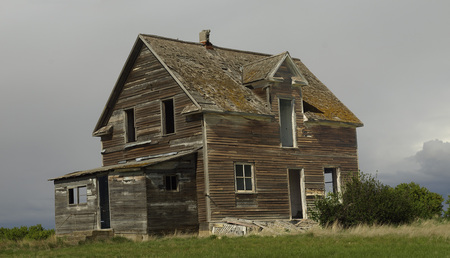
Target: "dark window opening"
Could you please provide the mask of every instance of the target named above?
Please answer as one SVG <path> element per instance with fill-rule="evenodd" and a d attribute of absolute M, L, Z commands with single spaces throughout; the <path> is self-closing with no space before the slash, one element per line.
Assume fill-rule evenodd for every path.
<path fill-rule="evenodd" d="M 170 134 L 175 132 L 175 128 L 174 109 L 174 103 L 173 99 L 170 99 L 162 101 L 162 106 L 163 126 L 163 134 Z"/>
<path fill-rule="evenodd" d="M 165 176 L 165 186 L 167 191 L 177 191 L 178 189 L 178 179 L 176 175 L 172 175 L 168 176 Z"/>
<path fill-rule="evenodd" d="M 280 119 L 280 133 L 281 143 L 283 147 L 294 147 L 294 142 L 293 109 L 293 102 L 292 100 L 284 99 L 279 99 Z"/>
<path fill-rule="evenodd" d="M 80 204 L 87 203 L 87 187 L 85 186 L 79 186 L 81 187 L 69 188 L 68 190 L 69 200 L 69 204 Z"/>
<path fill-rule="evenodd" d="M 254 184 L 253 168 L 252 164 L 235 164 L 235 173 L 236 191 L 238 192 L 243 191 L 243 192 L 247 191 L 252 192 L 254 188 L 253 186 Z"/>
<path fill-rule="evenodd" d="M 125 110 L 126 118 L 126 138 L 127 142 L 134 142 L 136 141 L 136 137 L 135 120 L 134 109 L 127 109 L 129 110 Z"/>
<path fill-rule="evenodd" d="M 323 113 L 322 111 L 310 104 L 304 101 L 303 102 L 303 110 L 306 114 L 306 112 L 319 113 Z"/>

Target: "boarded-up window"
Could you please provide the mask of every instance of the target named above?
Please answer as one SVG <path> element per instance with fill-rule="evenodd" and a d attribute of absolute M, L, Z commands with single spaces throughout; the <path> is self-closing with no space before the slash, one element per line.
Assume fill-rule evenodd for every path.
<path fill-rule="evenodd" d="M 78 204 L 82 204 L 87 203 L 87 187 L 85 186 L 78 186 L 80 187 L 68 188 L 69 204 L 75 205 Z"/>
<path fill-rule="evenodd" d="M 253 164 L 237 163 L 235 165 L 235 181 L 236 191 L 239 192 L 254 192 L 254 173 Z"/>
<path fill-rule="evenodd" d="M 162 124 L 163 134 L 170 134 L 175 132 L 175 128 L 174 107 L 174 103 L 173 99 L 169 99 L 162 101 Z"/>
<path fill-rule="evenodd" d="M 283 147 L 294 147 L 294 119 L 293 104 L 293 100 L 287 99 L 279 99 L 280 124 L 280 137 L 281 143 Z"/>
<path fill-rule="evenodd" d="M 167 175 L 169 176 L 165 176 L 165 186 L 167 191 L 178 191 L 178 179 L 176 175 Z"/>
<path fill-rule="evenodd" d="M 136 141 L 136 137 L 135 120 L 134 109 L 127 109 L 129 110 L 125 110 L 125 122 L 126 126 L 125 130 L 126 134 L 126 141 L 129 142 L 134 142 Z"/>

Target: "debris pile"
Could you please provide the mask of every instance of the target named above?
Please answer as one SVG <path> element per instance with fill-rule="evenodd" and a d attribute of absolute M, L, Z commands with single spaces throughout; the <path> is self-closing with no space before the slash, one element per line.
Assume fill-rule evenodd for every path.
<path fill-rule="evenodd" d="M 277 235 L 293 233 L 297 233 L 304 232 L 313 227 L 317 225 L 317 223 L 309 219 L 287 220 L 261 221 L 226 217 L 222 221 L 222 223 L 217 223 L 213 226 L 212 233 L 216 235 L 231 235 L 240 236 L 250 234 L 264 234 Z"/>

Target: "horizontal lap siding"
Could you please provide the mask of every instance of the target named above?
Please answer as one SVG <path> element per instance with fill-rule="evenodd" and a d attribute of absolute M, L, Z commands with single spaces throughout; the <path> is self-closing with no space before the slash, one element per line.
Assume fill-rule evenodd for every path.
<path fill-rule="evenodd" d="M 111 220 L 111 228 L 113 228 L 116 233 L 123 233 L 146 234 L 147 232 L 146 186 L 145 174 L 141 172 L 137 173 L 129 173 L 111 173 L 108 179 L 109 185 L 110 208 Z"/>
<path fill-rule="evenodd" d="M 74 231 L 91 230 L 97 228 L 97 196 L 96 179 L 79 179 L 78 181 L 72 180 L 59 180 L 54 182 L 55 188 L 55 226 L 56 234 L 67 234 Z M 86 186 L 87 198 L 87 203 L 75 205 L 69 205 L 68 188 L 78 187 L 79 186 Z"/>
<path fill-rule="evenodd" d="M 113 132 L 112 136 L 102 137 L 103 159 L 103 166 L 118 164 L 118 162 L 156 154 L 185 150 L 199 145 L 201 140 L 201 127 L 200 120 L 186 121 L 186 116 L 181 114 L 184 108 L 193 104 L 191 100 L 152 53 L 144 46 L 136 60 L 132 70 L 129 74 L 122 91 L 114 108 L 114 110 L 108 124 L 113 125 Z M 175 107 L 175 134 L 164 136 L 161 130 L 161 99 L 173 98 Z M 143 145 L 126 148 L 125 135 L 125 127 L 124 123 L 125 119 L 124 110 L 134 108 L 135 112 L 136 130 L 137 143 L 148 141 L 152 141 Z"/>
<path fill-rule="evenodd" d="M 211 202 L 211 221 L 219 221 L 225 217 L 240 217 L 252 219 L 290 219 L 288 181 L 288 169 L 304 169 L 307 206 L 312 207 L 316 195 L 323 193 L 324 185 L 323 168 L 329 166 L 341 168 L 341 177 L 346 177 L 347 174 L 358 170 L 355 128 L 337 127 L 318 125 L 305 125 L 303 121 L 301 91 L 283 83 L 272 86 L 271 93 L 273 117 L 269 118 L 213 114 L 205 116 L 207 124 L 209 178 Z M 296 141 L 299 148 L 282 148 L 280 144 L 278 103 L 279 98 L 293 96 L 296 116 Z M 255 193 L 244 195 L 246 194 L 235 194 L 234 162 L 249 162 L 255 164 Z M 307 126 L 308 136 L 302 134 Z"/>
<path fill-rule="evenodd" d="M 146 173 L 148 215 L 148 233 L 155 233 L 193 232 L 198 231 L 197 200 L 196 175 L 196 164 L 195 155 L 189 155 L 174 162 L 174 168 L 169 168 L 159 167 L 149 168 Z M 176 175 L 178 179 L 178 191 L 168 191 L 165 187 L 165 176 Z"/>

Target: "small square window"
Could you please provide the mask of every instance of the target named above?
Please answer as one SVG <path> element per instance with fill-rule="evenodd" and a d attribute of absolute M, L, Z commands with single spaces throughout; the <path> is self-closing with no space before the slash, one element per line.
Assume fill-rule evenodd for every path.
<path fill-rule="evenodd" d="M 254 192 L 254 179 L 253 164 L 249 164 L 237 163 L 235 165 L 235 175 L 236 191 L 239 192 Z"/>
<path fill-rule="evenodd" d="M 165 187 L 167 191 L 178 191 L 178 179 L 176 175 L 168 175 L 170 176 L 165 176 Z"/>
<path fill-rule="evenodd" d="M 68 190 L 69 200 L 69 204 L 74 205 L 87 203 L 87 187 L 85 186 L 78 186 L 80 187 L 69 188 Z"/>

